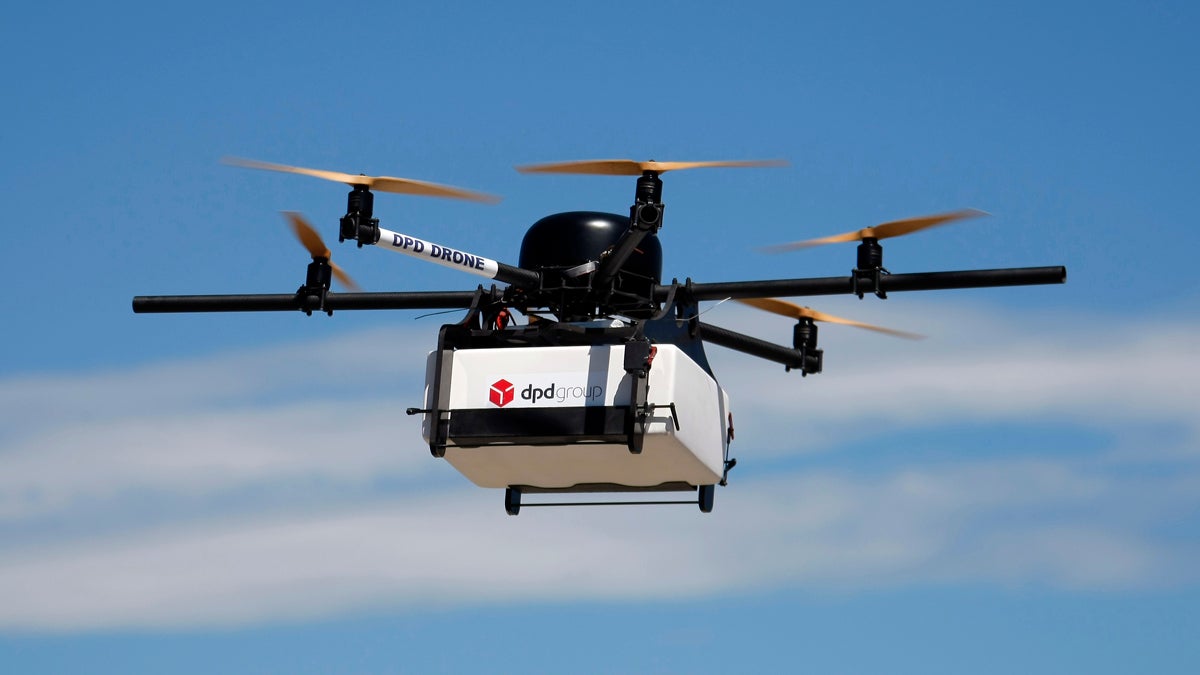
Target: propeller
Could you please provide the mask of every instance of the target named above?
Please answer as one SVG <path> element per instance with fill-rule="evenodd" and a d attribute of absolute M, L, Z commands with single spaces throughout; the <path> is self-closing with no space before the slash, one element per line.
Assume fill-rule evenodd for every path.
<path fill-rule="evenodd" d="M 395 193 L 450 198 L 489 203 L 495 203 L 502 201 L 500 197 L 455 187 L 411 179 L 383 176 L 357 175 L 339 172 L 276 164 L 234 157 L 226 157 L 222 161 L 227 164 L 240 167 L 275 171 L 305 175 L 355 186 L 363 186 L 369 189 Z"/>
<path fill-rule="evenodd" d="M 284 216 L 288 219 L 297 238 L 308 251 L 314 260 L 323 259 L 330 267 L 333 275 L 340 283 L 352 291 L 357 291 L 361 289 L 354 280 L 341 268 L 330 260 L 331 252 L 315 229 L 301 214 L 294 212 L 284 212 Z"/>
<path fill-rule="evenodd" d="M 988 215 L 986 212 L 969 208 L 940 214 L 916 217 L 889 222 L 851 232 L 821 238 L 775 245 L 762 248 L 762 251 L 776 253 L 801 249 L 826 244 L 873 239 L 877 240 L 904 235 L 958 220 Z"/>
<path fill-rule="evenodd" d="M 639 161 L 623 159 L 613 160 L 584 160 L 517 166 L 517 171 L 527 173 L 581 174 L 602 175 L 637 176 L 647 172 L 660 174 L 669 171 L 687 169 L 724 167 L 729 168 L 770 167 L 787 166 L 784 160 L 709 161 L 691 162 L 677 162 Z"/>
<path fill-rule="evenodd" d="M 744 298 L 736 300 L 765 311 L 796 319 L 802 319 L 807 318 L 816 321 L 853 326 L 907 339 L 924 339 L 923 335 L 877 326 L 839 317 L 821 312 L 786 301 L 772 298 Z"/>

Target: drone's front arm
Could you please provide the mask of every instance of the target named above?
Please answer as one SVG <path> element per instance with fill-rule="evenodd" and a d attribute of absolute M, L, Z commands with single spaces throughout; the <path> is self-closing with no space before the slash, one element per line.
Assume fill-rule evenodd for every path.
<path fill-rule="evenodd" d="M 376 241 L 363 243 L 373 243 L 378 247 L 444 266 L 524 288 L 536 288 L 540 281 L 540 275 L 536 272 L 509 265 L 484 257 L 418 238 L 413 236 L 379 227 Z"/>

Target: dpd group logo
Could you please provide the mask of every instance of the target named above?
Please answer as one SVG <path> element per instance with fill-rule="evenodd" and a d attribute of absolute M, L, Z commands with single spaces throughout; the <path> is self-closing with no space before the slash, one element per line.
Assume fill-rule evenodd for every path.
<path fill-rule="evenodd" d="M 490 402 L 499 407 L 502 407 L 512 402 L 514 398 L 515 387 L 512 383 L 504 379 L 500 379 L 490 386 L 489 397 Z"/>
<path fill-rule="evenodd" d="M 565 405 L 593 405 L 603 403 L 605 387 L 598 384 L 572 386 L 555 384 L 562 381 L 558 375 L 544 375 L 538 379 L 547 381 L 529 382 L 519 393 L 520 400 L 515 407 L 555 407 Z M 515 402 L 518 397 L 515 384 L 504 378 L 489 385 L 488 398 L 489 402 L 498 407 L 504 407 Z M 525 378 L 519 378 L 523 384 Z"/>

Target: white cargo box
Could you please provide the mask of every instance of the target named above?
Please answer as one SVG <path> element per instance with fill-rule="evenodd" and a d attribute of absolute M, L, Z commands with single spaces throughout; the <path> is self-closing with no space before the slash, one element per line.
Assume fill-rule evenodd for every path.
<path fill-rule="evenodd" d="M 630 451 L 628 416 L 634 377 L 624 370 L 624 345 L 452 349 L 444 352 L 440 377 L 436 378 L 437 351 L 428 357 L 425 400 L 423 434 L 428 443 L 435 414 L 439 420 L 438 439 L 447 461 L 476 485 L 493 488 L 511 487 L 590 490 L 714 485 L 722 479 L 727 452 L 730 419 L 728 397 L 711 376 L 673 345 L 658 345 L 649 373 L 646 401 L 655 406 L 647 421 L 640 455 Z M 669 407 L 673 402 L 679 430 Z"/>

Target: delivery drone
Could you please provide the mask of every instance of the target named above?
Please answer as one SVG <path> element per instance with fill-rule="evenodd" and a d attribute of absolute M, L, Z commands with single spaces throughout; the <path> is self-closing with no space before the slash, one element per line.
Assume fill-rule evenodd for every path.
<path fill-rule="evenodd" d="M 663 225 L 663 173 L 684 169 L 764 167 L 782 164 L 774 161 L 667 162 L 620 160 L 575 161 L 518 167 L 524 173 L 636 176 L 635 197 L 628 215 L 590 211 L 556 213 L 535 222 L 525 234 L 516 266 L 382 227 L 373 212 L 374 191 L 495 202 L 495 197 L 460 188 L 403 178 L 358 175 L 231 158 L 229 164 L 309 176 L 351 185 L 337 239 L 388 250 L 493 280 L 468 291 L 406 292 L 361 292 L 337 264 L 317 231 L 298 213 L 285 214 L 311 258 L 303 285 L 291 294 L 136 296 L 132 308 L 137 313 L 276 311 L 326 312 L 350 310 L 464 310 L 461 320 L 441 326 L 435 349 L 428 355 L 423 405 L 406 410 L 423 418 L 422 433 L 434 457 L 443 458 L 478 486 L 505 489 L 505 512 L 518 515 L 524 494 L 631 493 L 646 497 L 675 492 L 695 495 L 685 500 L 662 499 L 536 502 L 524 506 L 567 506 L 591 504 L 695 504 L 705 513 L 712 511 L 716 485 L 727 485 L 735 429 L 728 395 L 718 383 L 703 349 L 706 342 L 776 362 L 803 375 L 822 372 L 823 349 L 818 348 L 817 322 L 841 323 L 904 337 L 919 336 L 840 318 L 775 298 L 845 294 L 884 298 L 891 292 L 1064 283 L 1067 272 L 1063 266 L 894 274 L 884 268 L 881 240 L 983 214 L 971 209 L 891 222 L 834 236 L 771 247 L 775 252 L 842 242 L 858 241 L 856 266 L 844 277 L 704 282 L 661 279 L 662 249 L 657 233 Z M 700 302 L 733 299 L 796 320 L 790 348 L 700 321 Z M 351 291 L 331 291 L 334 278 Z"/>

